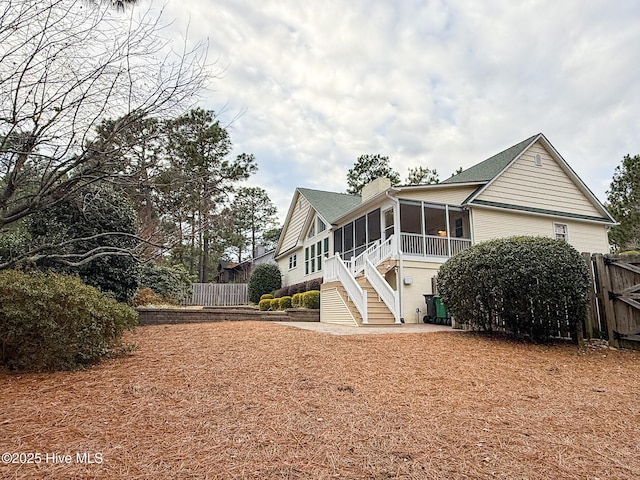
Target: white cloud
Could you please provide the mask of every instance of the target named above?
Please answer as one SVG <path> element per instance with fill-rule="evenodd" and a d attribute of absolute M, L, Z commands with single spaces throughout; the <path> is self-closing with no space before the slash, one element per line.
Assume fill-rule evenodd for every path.
<path fill-rule="evenodd" d="M 284 218 L 293 189 L 298 186 L 341 191 L 346 188 L 346 173 L 358 156 L 367 152 L 388 155 L 403 178 L 408 167 L 422 164 L 438 170 L 444 179 L 460 166 L 467 167 L 532 135 L 542 131 L 601 200 L 615 167 L 626 153 L 639 153 L 640 111 L 639 69 L 636 52 L 640 39 L 640 5 L 632 1 L 509 1 L 417 0 L 399 2 L 330 0 L 325 2 L 226 0 L 169 0 L 166 17 L 176 18 L 176 32 L 189 26 L 192 40 L 209 39 L 210 56 L 227 68 L 201 106 L 217 110 L 227 105 L 226 117 L 245 112 L 229 129 L 237 151 L 255 154 L 261 170 L 253 182 L 268 190 Z"/>

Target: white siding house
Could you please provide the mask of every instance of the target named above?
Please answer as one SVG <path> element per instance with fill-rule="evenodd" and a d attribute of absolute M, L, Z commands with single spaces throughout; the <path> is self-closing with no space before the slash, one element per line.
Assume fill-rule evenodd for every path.
<path fill-rule="evenodd" d="M 537 134 L 438 184 L 391 187 L 387 179 L 378 179 L 363 189 L 362 197 L 299 188 L 295 192 L 276 253 L 276 258 L 284 277 L 284 284 L 289 285 L 313 278 L 323 278 L 321 301 L 321 322 L 360 324 L 419 322 L 425 307 L 424 294 L 432 293 L 433 278 L 442 264 L 453 255 L 476 243 L 495 238 L 522 235 L 544 236 L 566 241 L 580 251 L 595 253 L 608 253 L 607 229 L 616 222 L 543 134 Z"/>

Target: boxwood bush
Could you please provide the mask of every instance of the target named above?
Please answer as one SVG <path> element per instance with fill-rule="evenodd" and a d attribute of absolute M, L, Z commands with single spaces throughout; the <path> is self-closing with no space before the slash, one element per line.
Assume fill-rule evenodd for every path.
<path fill-rule="evenodd" d="M 280 303 L 279 302 L 280 299 L 279 298 L 275 298 L 270 300 L 270 308 L 272 311 L 276 311 L 279 310 Z"/>
<path fill-rule="evenodd" d="M 284 296 L 279 298 L 279 308 L 280 310 L 284 310 L 292 307 L 292 297 L 290 296 Z"/>
<path fill-rule="evenodd" d="M 260 311 L 269 311 L 271 307 L 271 299 L 267 299 L 269 298 L 260 300 L 258 306 Z"/>
<path fill-rule="evenodd" d="M 9 369 L 32 371 L 75 369 L 94 363 L 112 354 L 121 346 L 120 337 L 125 330 L 134 327 L 137 322 L 137 313 L 134 309 L 103 294 L 95 288 L 85 285 L 78 277 L 59 274 L 36 272 L 26 273 L 8 270 L 0 272 L 0 362 Z"/>
<path fill-rule="evenodd" d="M 291 297 L 292 299 L 292 308 L 299 308 L 302 306 L 301 303 L 302 298 L 303 294 L 301 293 L 296 293 Z"/>
<path fill-rule="evenodd" d="M 248 291 L 249 301 L 255 304 L 259 303 L 262 295 L 266 293 L 270 293 L 280 288 L 282 284 L 282 276 L 277 265 L 269 264 L 258 264 L 250 275 L 248 283 Z"/>
<path fill-rule="evenodd" d="M 445 305 L 458 322 L 465 323 L 476 329 L 489 331 L 501 328 L 516 334 L 529 336 L 535 339 L 547 339 L 561 332 L 575 333 L 577 322 L 586 316 L 589 275 L 586 264 L 577 250 L 565 242 L 543 237 L 514 237 L 503 239 L 498 239 L 478 244 L 449 259 L 441 268 L 438 275 L 438 291 Z"/>
<path fill-rule="evenodd" d="M 320 291 L 314 290 L 306 292 L 302 295 L 302 307 L 312 309 L 320 309 Z"/>

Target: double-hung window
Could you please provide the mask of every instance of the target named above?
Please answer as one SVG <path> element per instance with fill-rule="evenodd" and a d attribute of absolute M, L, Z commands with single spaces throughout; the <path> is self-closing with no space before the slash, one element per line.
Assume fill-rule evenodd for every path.
<path fill-rule="evenodd" d="M 568 241 L 568 227 L 566 224 L 554 223 L 554 231 L 555 239 L 559 240 Z"/>

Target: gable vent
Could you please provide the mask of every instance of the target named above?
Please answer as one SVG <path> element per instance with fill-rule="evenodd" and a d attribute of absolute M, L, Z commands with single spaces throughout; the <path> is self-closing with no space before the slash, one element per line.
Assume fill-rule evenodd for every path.
<path fill-rule="evenodd" d="M 535 157 L 535 165 L 538 166 L 542 166 L 542 159 L 540 155 L 541 154 L 536 154 Z"/>

